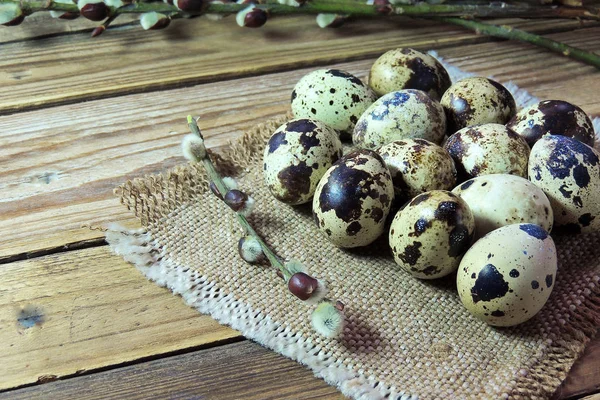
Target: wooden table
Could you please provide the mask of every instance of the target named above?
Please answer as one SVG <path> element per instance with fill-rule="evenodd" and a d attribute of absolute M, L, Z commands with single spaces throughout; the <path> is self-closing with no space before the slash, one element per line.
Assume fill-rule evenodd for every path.
<path fill-rule="evenodd" d="M 240 334 L 185 306 L 182 300 L 143 278 L 136 269 L 108 250 L 101 231 L 91 229 L 115 220 L 130 227 L 138 224 L 112 194 L 113 188 L 128 179 L 161 171 L 184 162 L 179 147 L 187 114 L 203 115 L 202 126 L 210 146 L 221 147 L 251 125 L 287 111 L 292 86 L 304 73 L 321 66 L 335 65 L 363 77 L 373 60 L 385 50 L 404 46 L 438 50 L 440 55 L 465 70 L 514 82 L 541 98 L 558 98 L 574 102 L 594 117 L 600 115 L 600 73 L 590 67 L 525 44 L 494 41 L 457 28 L 407 20 L 354 23 L 336 30 L 320 30 L 309 17 L 271 20 L 262 30 L 239 29 L 231 19 L 216 22 L 196 19 L 176 22 L 166 31 L 145 32 L 129 20 L 92 41 L 89 21 L 64 22 L 41 16 L 32 17 L 19 27 L 0 29 L 0 304 L 0 398 L 143 398 L 147 397 L 277 399 L 321 398 L 340 399 L 340 394 L 299 365 L 244 339 Z M 600 51 L 600 26 L 569 21 L 512 21 L 504 21 L 589 50 Z M 563 399 L 589 395 L 600 390 L 600 339 L 591 343 L 555 397 Z"/>

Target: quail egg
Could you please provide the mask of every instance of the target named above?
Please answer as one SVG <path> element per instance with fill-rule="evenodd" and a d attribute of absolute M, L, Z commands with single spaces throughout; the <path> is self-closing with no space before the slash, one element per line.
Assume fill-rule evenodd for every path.
<path fill-rule="evenodd" d="M 434 279 L 450 274 L 456 270 L 463 255 L 469 247 L 473 238 L 475 226 L 474 218 L 467 204 L 459 196 L 447 191 L 435 190 L 418 195 L 401 210 L 395 216 L 390 227 L 389 242 L 396 263 L 412 275 L 418 278 L 427 279 Z"/>
<path fill-rule="evenodd" d="M 354 145 L 372 149 L 396 140 L 411 138 L 422 138 L 438 144 L 445 138 L 446 121 L 443 109 L 440 104 L 434 101 L 422 91 L 418 90 L 407 89 L 386 94 L 371 105 L 359 119 L 354 129 L 353 138 Z"/>
<path fill-rule="evenodd" d="M 336 131 L 319 121 L 307 119 L 297 119 L 288 122 L 279 127 L 270 138 L 264 151 L 263 164 L 265 183 L 272 195 L 277 199 L 287 204 L 294 205 L 305 203 L 311 199 L 318 183 L 323 174 L 342 156 L 342 145 Z"/>
<path fill-rule="evenodd" d="M 454 160 L 460 181 L 482 175 L 504 173 L 527 177 L 527 168 L 530 149 L 525 140 L 521 137 L 508 129 L 503 125 L 491 123 L 464 128 L 450 136 L 444 146 Z"/>
<path fill-rule="evenodd" d="M 344 71 L 336 69 L 321 69 L 312 72 L 301 78 L 292 91 L 291 106 L 295 118 L 307 118 L 316 119 L 342 132 L 351 133 L 358 119 L 363 113 L 375 100 L 375 95 L 370 88 L 363 83 L 360 79 Z"/>
<path fill-rule="evenodd" d="M 384 231 L 384 224 L 389 212 L 394 192 L 390 174 L 381 157 L 374 151 L 363 149 L 351 152 L 343 157 L 325 173 L 318 185 L 313 200 L 313 214 L 318 227 L 332 243 L 339 247 L 346 248 L 362 246 L 369 244 L 379 237 Z"/>
<path fill-rule="evenodd" d="M 451 81 L 447 72 L 441 63 L 431 56 L 409 48 L 399 48 L 385 53 L 377 59 L 371 68 L 368 80 L 370 87 L 375 91 L 377 95 L 382 96 L 387 93 L 404 89 L 415 89 L 424 91 L 433 99 L 439 101 L 443 94 L 451 85 Z"/>
<path fill-rule="evenodd" d="M 433 190 L 449 190 L 456 185 L 456 170 L 452 159 L 448 152 L 438 145 L 423 139 L 406 139 L 393 142 L 381 147 L 377 151 L 385 162 L 391 174 L 396 196 L 400 201 L 406 201 L 421 193 Z"/>
<path fill-rule="evenodd" d="M 469 180 L 452 190 L 452 192 L 460 196 L 469 206 L 475 218 L 476 230 L 476 238 L 481 237 L 494 230 L 503 226 L 520 223 L 531 223 L 539 225 L 546 231 L 551 232 L 553 221 L 553 212 L 549 201 L 543 191 L 528 180 L 519 176 L 504 174 L 492 174 L 477 177 Z"/>
<path fill-rule="evenodd" d="M 457 287 L 460 298 L 463 304 L 471 314 L 493 326 L 513 326 L 526 321 L 534 316 L 544 305 L 548 299 L 555 283 L 557 268 L 557 258 L 555 245 L 552 239 L 544 229 L 534 224 L 514 224 L 505 226 L 491 232 L 476 242 L 467 252 L 460 263 L 457 276 Z"/>
<path fill-rule="evenodd" d="M 559 232 L 580 233 L 600 231 L 600 167 L 599 163 L 600 153 L 594 149 L 572 138 L 556 135 L 548 135 L 539 139 L 532 148 L 529 163 L 529 180 L 542 189 L 550 200 L 554 214 L 554 229 Z"/>
<path fill-rule="evenodd" d="M 595 138 L 594 129 L 591 120 L 582 109 L 568 102 L 559 100 L 547 100 L 525 108 L 520 111 L 508 122 L 507 127 L 521 136 L 532 146 L 541 137 L 548 134 L 561 135 L 571 137 L 580 141 L 590 146 L 594 145 Z"/>
<path fill-rule="evenodd" d="M 477 124 L 494 123 L 505 124 L 516 114 L 516 104 L 511 94 L 504 86 L 490 79 L 481 77 L 469 77 L 461 80 L 451 86 L 442 96 L 441 103 L 446 112 L 448 128 L 448 133 L 451 134 L 463 128 Z"/>

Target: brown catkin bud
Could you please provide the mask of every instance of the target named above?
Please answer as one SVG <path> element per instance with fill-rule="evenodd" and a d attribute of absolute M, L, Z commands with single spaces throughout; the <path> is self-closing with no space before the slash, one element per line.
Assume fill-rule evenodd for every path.
<path fill-rule="evenodd" d="M 102 34 L 105 30 L 106 29 L 105 26 L 101 25 L 92 30 L 91 37 L 96 37 Z"/>
<path fill-rule="evenodd" d="M 253 28 L 257 28 L 262 26 L 267 22 L 268 16 L 266 11 L 256 7 L 254 4 L 250 4 L 248 7 L 240 11 L 236 15 L 236 21 L 239 26 L 244 27 Z"/>
<path fill-rule="evenodd" d="M 237 189 L 232 189 L 234 190 L 229 190 L 226 194 L 224 198 L 224 202 L 233 210 L 237 212 L 243 209 L 246 205 L 248 198 L 247 194 Z"/>
<path fill-rule="evenodd" d="M 390 14 L 393 10 L 392 6 L 389 1 L 390 0 L 374 0 L 374 5 L 378 13 L 386 15 Z"/>
<path fill-rule="evenodd" d="M 201 12 L 208 4 L 208 2 L 204 0 L 175 0 L 173 3 L 176 7 L 186 12 Z"/>
<path fill-rule="evenodd" d="M 291 276 L 288 282 L 288 288 L 290 292 L 300 299 L 304 301 L 309 299 L 318 288 L 318 280 L 302 272 L 298 272 Z"/>
<path fill-rule="evenodd" d="M 79 0 L 77 5 L 80 10 L 81 15 L 86 18 L 93 21 L 101 21 L 107 18 L 109 14 L 110 10 L 107 5 L 103 2 L 96 0 Z"/>
<path fill-rule="evenodd" d="M 209 184 L 209 187 L 212 193 L 221 200 L 223 200 L 223 196 L 222 195 L 218 189 L 216 185 L 212 180 Z"/>

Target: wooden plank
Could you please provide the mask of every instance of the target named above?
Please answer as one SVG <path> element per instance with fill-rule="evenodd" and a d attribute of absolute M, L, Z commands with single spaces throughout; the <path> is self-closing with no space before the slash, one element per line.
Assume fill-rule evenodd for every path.
<path fill-rule="evenodd" d="M 164 170 L 185 160 L 180 155 L 179 142 L 186 128 L 182 118 L 189 113 L 203 115 L 202 125 L 210 146 L 220 146 L 239 135 L 243 129 L 287 110 L 291 90 L 296 81 L 313 68 L 201 85 L 194 87 L 112 98 L 0 117 L 0 237 L 4 238 L 0 251 L 0 261 L 28 252 L 54 248 L 65 244 L 101 237 L 99 232 L 81 228 L 82 224 L 100 225 L 110 221 L 131 221 L 131 216 L 112 195 L 113 188 L 127 179 Z M 508 42 L 444 48 L 440 54 L 458 66 L 475 73 L 494 75 L 502 80 L 511 80 L 542 98 L 558 97 L 580 105 L 591 115 L 600 115 L 600 81 L 594 68 L 524 44 Z M 600 27 L 550 36 L 596 51 L 600 50 Z M 374 59 L 336 65 L 364 77 Z"/>
<path fill-rule="evenodd" d="M 597 335 L 595 339 L 587 346 L 583 355 L 577 360 L 563 384 L 556 392 L 556 397 L 562 399 L 570 399 L 575 398 L 600 391 L 600 335 Z"/>
<path fill-rule="evenodd" d="M 117 256 L 110 254 L 107 245 L 89 249 L 73 251 L 2 265 L 2 277 L 0 284 L 0 389 L 5 389 L 141 359 L 239 337 L 239 333 L 221 325 L 184 304 L 181 298 L 145 279 L 140 272 Z"/>
<path fill-rule="evenodd" d="M 292 361 L 265 349 L 250 341 L 245 341 L 219 347 L 142 363 L 118 369 L 51 383 L 0 394 L 0 399 L 57 399 L 74 398 L 90 400 L 95 399 L 173 399 L 177 398 L 214 399 L 222 400 L 229 399 L 264 400 L 269 399 L 289 400 L 306 399 L 341 400 L 345 398 L 333 387 L 329 386 L 323 381 L 314 377 L 310 371 Z"/>
<path fill-rule="evenodd" d="M 83 223 L 99 225 L 116 220 L 131 221 L 131 216 L 112 195 L 112 189 L 126 179 L 160 171 L 184 161 L 180 154 L 179 141 L 186 128 L 182 118 L 189 113 L 203 115 L 202 125 L 210 146 L 219 146 L 236 137 L 247 127 L 287 111 L 290 91 L 295 82 L 311 68 L 288 72 L 201 85 L 195 87 L 126 96 L 46 109 L 0 117 L 0 236 L 4 239 L 0 251 L 0 261 L 24 253 L 61 246 L 65 244 L 100 237 L 99 232 L 80 227 Z M 596 95 L 600 88 L 597 72 L 591 67 L 518 43 L 501 42 L 444 49 L 440 54 L 458 66 L 473 72 L 494 75 L 505 81 L 513 77 L 513 81 L 543 98 L 559 97 L 580 105 L 591 115 L 600 115 L 600 101 Z M 600 27 L 552 36 L 591 49 L 600 50 Z M 364 77 L 373 59 L 336 65 Z"/>
<path fill-rule="evenodd" d="M 13 27 L 8 27 L 0 26 L 0 45 L 11 42 L 39 39 L 43 37 L 62 35 L 85 32 L 89 35 L 92 29 L 102 23 L 88 20 L 84 18 L 79 18 L 69 21 L 52 18 L 47 12 L 39 12 L 27 17 L 26 21 L 20 25 Z M 135 25 L 139 26 L 138 16 L 132 15 L 122 15 L 110 26 L 113 28 L 122 28 L 127 25 Z"/>
<path fill-rule="evenodd" d="M 125 398 L 129 399 L 162 398 L 245 399 L 344 399 L 343 395 L 313 376 L 309 370 L 250 341 L 230 344 L 186 354 L 151 361 L 88 375 L 0 394 L 2 400 L 23 400 L 76 398 L 83 399 L 102 399 Z M 574 393 L 564 392 L 554 400 L 571 398 Z M 594 394 L 586 399 L 599 399 Z M 591 392 L 579 392 L 580 395 Z"/>
<path fill-rule="evenodd" d="M 410 45 L 417 48 L 438 48 L 478 41 L 491 40 L 461 29 L 425 21 L 407 20 L 363 21 L 335 30 L 318 28 L 309 17 L 277 18 L 260 29 L 246 29 L 242 35 L 231 19 L 216 22 L 191 20 L 179 21 L 165 31 L 144 32 L 139 29 L 122 29 L 91 40 L 88 33 L 77 33 L 3 45 L 3 56 L 0 60 L 0 84 L 3 94 L 0 98 L 0 114 L 68 102 L 171 87 L 295 68 L 374 56 L 392 48 Z M 517 21 L 515 25 L 535 31 L 543 30 L 571 29 L 579 25 L 577 21 Z"/>

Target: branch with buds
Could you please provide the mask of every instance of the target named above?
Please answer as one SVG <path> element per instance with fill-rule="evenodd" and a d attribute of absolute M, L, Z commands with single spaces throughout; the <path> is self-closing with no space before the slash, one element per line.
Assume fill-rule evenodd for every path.
<path fill-rule="evenodd" d="M 10 26 L 19 25 L 27 16 L 39 11 L 49 11 L 54 18 L 72 19 L 80 15 L 92 21 L 105 21 L 92 31 L 92 36 L 101 35 L 120 14 L 140 14 L 140 24 L 145 30 L 165 29 L 173 19 L 204 15 L 214 20 L 234 13 L 237 24 L 243 27 L 256 28 L 263 26 L 271 17 L 279 15 L 316 14 L 316 23 L 323 28 L 337 28 L 351 18 L 384 18 L 403 16 L 436 20 L 470 29 L 480 34 L 521 41 L 540 46 L 563 55 L 593 65 L 600 70 L 600 55 L 579 49 L 536 35 L 505 26 L 498 26 L 479 22 L 474 18 L 556 18 L 600 21 L 600 7 L 583 7 L 580 0 L 565 0 L 567 5 L 544 4 L 547 0 L 540 0 L 542 4 L 517 3 L 513 4 L 500 1 L 492 1 L 486 4 L 477 1 L 473 3 L 431 4 L 427 1 L 405 0 L 241 0 L 235 2 L 228 0 L 166 0 L 161 1 L 143 0 L 0 0 L 0 24 Z M 443 3 L 444 0 L 431 0 L 432 3 Z"/>
<path fill-rule="evenodd" d="M 310 304 L 318 304 L 312 315 L 312 323 L 315 330 L 324 336 L 332 338 L 339 336 L 343 328 L 344 320 L 343 310 L 345 306 L 340 302 L 334 303 L 325 298 L 327 290 L 323 282 L 309 275 L 302 264 L 296 260 L 291 260 L 284 262 L 277 256 L 255 231 L 247 218 L 252 211 L 255 204 L 254 200 L 239 188 L 236 181 L 229 177 L 222 178 L 214 165 L 204 144 L 204 139 L 195 119 L 188 115 L 188 125 L 192 133 L 185 136 L 182 142 L 183 155 L 190 161 L 202 163 L 210 180 L 209 187 L 215 196 L 221 200 L 235 212 L 238 221 L 245 233 L 238 243 L 238 251 L 242 259 L 251 264 L 257 264 L 268 261 L 272 267 L 277 268 L 277 273 L 286 283 L 289 291 L 299 299 Z"/>

